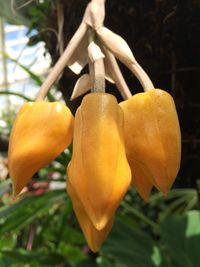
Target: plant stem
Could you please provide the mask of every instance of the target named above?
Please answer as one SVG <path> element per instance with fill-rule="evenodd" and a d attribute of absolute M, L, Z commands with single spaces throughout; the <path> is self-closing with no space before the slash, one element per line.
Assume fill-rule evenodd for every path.
<path fill-rule="evenodd" d="M 104 47 L 103 46 L 103 51 L 105 55 L 107 60 L 108 60 L 107 68 L 109 68 L 112 74 L 112 78 L 113 78 L 116 85 L 122 96 L 125 100 L 130 98 L 132 95 L 126 83 L 116 60 L 114 56 L 109 50 Z"/>
<path fill-rule="evenodd" d="M 105 75 L 104 60 L 104 56 L 100 48 L 93 40 L 94 35 L 91 35 L 89 47 L 88 45 L 88 51 L 90 66 L 90 74 L 92 78 L 93 88 L 92 86 L 91 92 L 105 92 Z"/>
<path fill-rule="evenodd" d="M 131 207 L 123 201 L 121 204 L 122 206 L 123 207 L 128 211 L 133 214 L 141 220 L 150 226 L 156 231 L 154 232 L 159 232 L 159 228 L 158 224 L 157 224 L 151 220 L 143 214 L 137 210 Z"/>
<path fill-rule="evenodd" d="M 88 28 L 88 26 L 84 23 L 82 22 L 72 38 L 61 57 L 59 59 L 51 71 L 49 75 L 41 87 L 39 92 L 36 98 L 36 101 L 41 100 L 46 96 L 50 88 L 57 79 L 67 64 L 70 58 L 80 42 L 84 35 L 85 35 Z"/>
<path fill-rule="evenodd" d="M 95 92 L 105 92 L 105 75 L 104 62 L 103 58 L 99 59 L 94 62 L 94 85 L 92 90 L 90 91 Z"/>
<path fill-rule="evenodd" d="M 141 84 L 144 90 L 144 91 L 148 91 L 155 88 L 154 87 L 154 86 L 152 82 L 147 74 L 144 70 L 137 62 L 137 61 L 134 63 L 126 66 L 130 67 L 129 68 L 133 73 L 139 81 Z"/>
<path fill-rule="evenodd" d="M 103 24 L 105 16 L 105 0 L 91 0 L 89 4 L 88 4 L 86 9 L 85 12 L 83 19 L 84 22 L 94 29 L 97 29 L 103 26 Z"/>

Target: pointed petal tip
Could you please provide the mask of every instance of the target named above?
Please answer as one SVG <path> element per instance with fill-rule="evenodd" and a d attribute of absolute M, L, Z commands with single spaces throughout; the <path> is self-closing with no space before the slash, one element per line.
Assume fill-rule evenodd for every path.
<path fill-rule="evenodd" d="M 83 74 L 77 81 L 74 87 L 70 100 L 73 100 L 78 97 L 90 90 L 92 85 L 90 76 L 88 75 L 90 74 Z"/>
<path fill-rule="evenodd" d="M 19 192 L 14 189 L 13 190 L 12 195 L 12 199 L 15 201 L 19 195 L 21 193 Z"/>
<path fill-rule="evenodd" d="M 149 189 L 145 192 L 140 191 L 142 190 L 138 191 L 138 189 L 136 189 L 139 195 L 146 204 L 147 202 L 148 204 L 149 200 L 151 194 L 152 188 L 152 185 L 151 188 L 147 188 Z"/>
<path fill-rule="evenodd" d="M 147 204 L 149 201 L 150 196 L 146 197 L 148 196 L 141 196 L 144 202 Z"/>
<path fill-rule="evenodd" d="M 14 183 L 13 185 L 12 192 L 12 198 L 15 200 L 19 197 L 22 192 L 23 194 L 24 189 L 23 191 L 24 187 L 25 186 L 21 187 L 17 187 Z"/>
<path fill-rule="evenodd" d="M 101 219 L 97 221 L 98 220 L 93 220 L 92 222 L 94 226 L 96 229 L 96 230 L 100 231 L 106 227 L 108 223 L 109 222 L 107 217 L 105 217 L 101 218 Z"/>
<path fill-rule="evenodd" d="M 15 202 L 17 195 L 15 192 L 12 192 L 12 198 Z"/>
<path fill-rule="evenodd" d="M 101 246 L 96 246 L 93 244 L 89 244 L 88 242 L 88 246 L 90 250 L 94 253 L 97 253 L 99 251 L 100 247 Z"/>
<path fill-rule="evenodd" d="M 156 186 L 158 190 L 158 191 L 162 192 L 165 198 L 167 197 L 172 185 L 168 186 Z"/>
<path fill-rule="evenodd" d="M 18 190 L 17 189 L 14 184 L 12 187 L 12 198 L 15 199 L 16 199 L 17 195 L 21 192 Z"/>
<path fill-rule="evenodd" d="M 169 190 L 165 192 L 162 192 L 165 198 L 167 198 L 169 193 Z"/>
<path fill-rule="evenodd" d="M 75 98 L 73 93 L 70 98 L 70 101 L 73 101 Z"/>

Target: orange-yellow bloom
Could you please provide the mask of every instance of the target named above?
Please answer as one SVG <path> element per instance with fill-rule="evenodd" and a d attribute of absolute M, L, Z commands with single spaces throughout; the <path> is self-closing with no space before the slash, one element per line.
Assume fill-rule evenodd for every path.
<path fill-rule="evenodd" d="M 8 155 L 9 168 L 9 172 L 12 179 L 14 195 L 16 196 L 30 180 L 33 175 L 42 167 L 50 162 L 60 154 L 72 141 L 73 127 L 73 117 L 69 109 L 64 104 L 57 102 L 51 103 L 42 101 L 25 103 L 21 108 L 17 115 L 11 134 L 10 139 Z"/>
<path fill-rule="evenodd" d="M 77 111 L 75 117 L 75 124 L 73 142 L 73 153 L 71 162 L 68 168 L 68 178 L 90 219 L 97 230 L 103 229 L 110 221 L 124 195 L 127 191 L 131 181 L 131 172 L 126 157 L 124 145 L 123 126 L 123 113 L 117 102 L 115 97 L 109 94 L 103 93 L 93 93 L 84 97 L 81 105 Z"/>
<path fill-rule="evenodd" d="M 76 192 L 73 188 L 69 181 L 68 180 L 67 186 L 67 190 L 69 195 L 72 200 L 73 208 L 75 212 L 77 218 L 86 240 L 88 244 L 88 245 L 93 252 L 97 252 L 106 238 L 111 229 L 113 224 L 114 218 L 111 218 L 110 220 L 104 228 L 100 230 L 97 230 L 92 223 L 87 214 L 87 213 Z"/>
<path fill-rule="evenodd" d="M 133 178 L 133 182 L 136 186 L 139 192 L 144 199 L 148 199 L 148 193 L 152 184 L 165 194 L 168 192 L 175 179 L 179 169 L 181 154 L 181 137 L 179 123 L 174 102 L 171 96 L 165 91 L 158 89 L 154 89 L 144 93 L 140 93 L 135 95 L 130 99 L 120 103 L 120 105 L 124 112 L 125 122 L 126 150 L 128 159 L 131 167 Z"/>

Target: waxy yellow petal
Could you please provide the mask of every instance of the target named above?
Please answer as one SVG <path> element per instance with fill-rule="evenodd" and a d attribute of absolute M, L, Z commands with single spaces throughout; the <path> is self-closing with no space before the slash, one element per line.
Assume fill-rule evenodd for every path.
<path fill-rule="evenodd" d="M 73 117 L 69 109 L 64 104 L 57 102 L 50 103 L 42 101 L 36 102 L 29 102 L 23 105 L 19 111 L 12 129 L 10 139 L 8 155 L 9 172 L 12 179 L 14 196 L 16 196 L 30 180 L 33 175 L 42 167 L 50 162 L 60 154 L 72 141 L 73 127 Z"/>
<path fill-rule="evenodd" d="M 74 211 L 78 220 L 88 245 L 93 252 L 97 252 L 106 238 L 109 233 L 111 229 L 113 224 L 114 218 L 111 218 L 107 225 L 101 230 L 97 230 L 92 223 L 87 214 L 84 207 L 75 191 L 69 181 L 67 183 L 67 190 L 70 197 L 72 201 Z"/>
<path fill-rule="evenodd" d="M 171 96 L 165 91 L 158 89 L 154 89 L 146 92 L 137 94 L 128 100 L 124 101 L 120 105 L 124 112 L 125 122 L 126 150 L 129 161 L 132 159 L 145 166 L 145 172 L 149 174 L 143 177 L 150 182 L 161 191 L 165 194 L 167 194 L 177 175 L 180 166 L 181 152 L 181 136 L 179 123 L 174 102 Z M 135 163 L 130 162 L 133 178 L 134 179 L 139 181 L 138 177 L 134 177 L 134 173 Z M 142 195 L 141 190 L 138 192 Z"/>
<path fill-rule="evenodd" d="M 68 174 L 69 180 L 77 194 L 94 226 L 99 230 L 103 229 L 108 223 L 113 216 L 119 204 L 129 187 L 131 180 L 131 173 L 125 153 L 123 131 L 123 113 L 117 102 L 115 97 L 109 94 L 101 93 L 93 93 L 84 97 L 81 105 L 77 111 L 75 117 L 75 124 L 73 144 L 73 153 L 71 162 L 68 168 Z"/>

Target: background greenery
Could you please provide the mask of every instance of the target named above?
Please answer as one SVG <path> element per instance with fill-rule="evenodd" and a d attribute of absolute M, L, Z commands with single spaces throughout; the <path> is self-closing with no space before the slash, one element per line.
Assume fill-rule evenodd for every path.
<path fill-rule="evenodd" d="M 65 191 L 65 169 L 71 157 L 71 149 L 67 150 L 52 163 L 38 172 L 34 177 L 26 192 L 14 204 L 11 195 L 11 182 L 8 175 L 5 180 L 0 177 L 0 267 L 36 266 L 115 267 L 199 267 L 200 263 L 199 245 L 200 241 L 199 184 L 200 166 L 199 117 L 200 100 L 199 91 L 200 77 L 199 73 L 200 41 L 197 37 L 200 32 L 200 1 L 178 0 L 159 0 L 151 1 L 127 0 L 121 1 L 107 0 L 106 8 L 107 12 L 105 24 L 114 31 L 121 34 L 128 42 L 138 60 L 151 76 L 153 81 L 159 88 L 168 89 L 175 99 L 182 130 L 183 149 L 182 164 L 174 188 L 166 198 L 154 191 L 148 204 L 142 201 L 133 188 L 129 191 L 117 212 L 117 217 L 112 232 L 99 253 L 94 254 L 89 251 L 74 215 L 70 201 Z M 26 1 L 18 0 L 14 1 L 15 16 L 11 8 L 11 1 L 0 0 L 0 12 L 10 23 L 27 25 L 30 29 L 37 29 L 37 34 L 31 38 L 29 46 L 43 40 L 50 55 L 53 63 L 58 59 L 61 44 L 66 45 L 79 23 L 88 0 L 42 1 Z M 77 76 L 66 70 L 57 84 L 57 90 L 61 91 L 66 102 L 74 113 L 82 98 L 70 103 L 69 99 Z M 14 114 L 3 114 L 2 119 L 8 124 L 5 130 L 0 129 L 0 152 L 4 159 L 3 163 L 6 168 L 7 142 Z M 133 93 L 141 91 L 140 85 L 125 68 L 120 66 Z M 29 72 L 30 76 L 38 86 L 42 79 Z M 121 100 L 119 95 L 114 87 L 108 86 L 108 91 L 113 93 Z M 55 32 L 59 32 L 61 26 L 63 33 L 59 41 Z M 49 95 L 49 101 L 53 100 L 53 96 Z M 65 21 L 62 27 L 62 15 Z M 30 2 L 19 9 L 25 2 Z"/>

